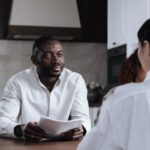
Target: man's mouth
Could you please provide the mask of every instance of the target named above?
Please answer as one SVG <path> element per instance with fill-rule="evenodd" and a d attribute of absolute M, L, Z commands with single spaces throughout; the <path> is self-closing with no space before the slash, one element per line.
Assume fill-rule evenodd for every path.
<path fill-rule="evenodd" d="M 51 67 L 52 70 L 57 72 L 61 70 L 61 66 L 59 65 L 55 65 Z"/>

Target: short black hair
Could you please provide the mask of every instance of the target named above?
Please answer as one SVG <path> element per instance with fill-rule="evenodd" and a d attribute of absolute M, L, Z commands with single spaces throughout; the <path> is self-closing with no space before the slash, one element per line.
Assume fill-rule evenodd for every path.
<path fill-rule="evenodd" d="M 138 37 L 139 42 L 142 44 L 143 44 L 145 39 L 146 40 L 150 43 L 150 19 L 149 19 L 145 21 L 138 31 L 137 35 Z"/>
<path fill-rule="evenodd" d="M 42 44 L 48 41 L 50 41 L 57 40 L 58 41 L 57 39 L 51 36 L 42 36 L 37 39 L 35 41 L 32 48 L 32 55 L 34 55 L 38 49 L 40 49 Z"/>

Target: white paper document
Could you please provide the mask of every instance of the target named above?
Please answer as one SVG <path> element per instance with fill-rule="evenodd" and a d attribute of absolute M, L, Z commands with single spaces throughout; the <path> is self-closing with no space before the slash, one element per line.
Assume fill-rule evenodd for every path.
<path fill-rule="evenodd" d="M 39 126 L 43 129 L 44 129 L 45 132 L 50 135 L 59 135 L 59 134 L 67 131 L 81 126 L 81 120 L 72 120 L 66 121 L 54 120 L 47 117 L 41 117 L 40 121 L 39 122 Z"/>

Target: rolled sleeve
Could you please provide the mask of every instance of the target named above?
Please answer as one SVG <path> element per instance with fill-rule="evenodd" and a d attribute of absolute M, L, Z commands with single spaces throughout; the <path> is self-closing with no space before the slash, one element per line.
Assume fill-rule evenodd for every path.
<path fill-rule="evenodd" d="M 87 132 L 91 129 L 91 123 L 89 115 L 89 108 L 87 98 L 87 90 L 83 77 L 82 79 L 81 75 L 77 82 L 76 92 L 75 94 L 74 101 L 71 113 L 72 119 L 80 119 L 82 121 L 82 125 L 83 125 Z"/>
<path fill-rule="evenodd" d="M 15 84 L 10 80 L 11 81 L 8 81 L 4 90 L 4 94 L 1 98 L 0 103 L 0 125 L 1 123 L 0 130 L 0 136 L 9 137 L 14 137 L 14 128 L 18 123 L 18 118 L 20 110 L 20 101 L 18 97 L 17 85 Z"/>

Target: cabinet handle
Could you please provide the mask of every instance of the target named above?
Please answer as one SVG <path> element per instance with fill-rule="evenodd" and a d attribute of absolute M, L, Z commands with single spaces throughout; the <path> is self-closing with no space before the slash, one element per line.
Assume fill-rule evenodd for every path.
<path fill-rule="evenodd" d="M 118 42 L 113 42 L 113 45 L 118 45 L 120 43 Z"/>

